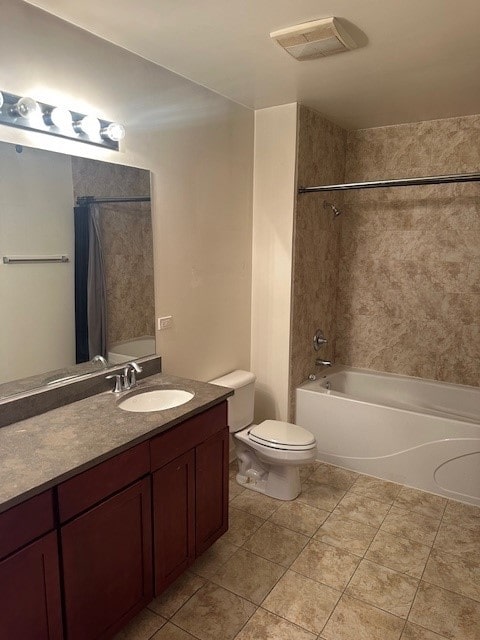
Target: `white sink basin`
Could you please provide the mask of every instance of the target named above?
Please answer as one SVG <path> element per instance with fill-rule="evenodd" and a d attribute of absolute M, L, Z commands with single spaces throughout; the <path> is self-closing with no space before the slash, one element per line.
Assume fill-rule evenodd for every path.
<path fill-rule="evenodd" d="M 163 410 L 176 407 L 185 404 L 194 397 L 194 393 L 183 390 L 173 389 L 155 389 L 132 395 L 119 402 L 119 407 L 123 410 L 133 412 L 150 412 Z"/>

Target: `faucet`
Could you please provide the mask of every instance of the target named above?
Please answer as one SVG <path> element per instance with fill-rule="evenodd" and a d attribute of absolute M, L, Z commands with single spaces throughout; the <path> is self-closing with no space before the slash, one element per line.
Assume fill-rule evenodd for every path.
<path fill-rule="evenodd" d="M 108 369 L 108 363 L 106 359 L 101 355 L 95 355 L 91 361 L 93 363 L 100 362 L 106 370 L 107 367 Z"/>
<path fill-rule="evenodd" d="M 135 362 L 133 361 L 124 365 L 123 374 L 114 374 L 106 376 L 106 379 L 115 379 L 115 385 L 112 391 L 114 393 L 120 393 L 123 391 L 133 389 L 136 385 L 136 373 L 139 373 L 144 369 Z"/>
<path fill-rule="evenodd" d="M 329 367 L 333 365 L 332 361 L 326 360 L 319 358 L 318 357 L 315 361 L 316 366 L 325 366 Z"/>
<path fill-rule="evenodd" d="M 128 390 L 136 386 L 136 373 L 140 373 L 144 369 L 135 362 L 133 361 L 125 364 L 123 375 L 123 389 Z"/>

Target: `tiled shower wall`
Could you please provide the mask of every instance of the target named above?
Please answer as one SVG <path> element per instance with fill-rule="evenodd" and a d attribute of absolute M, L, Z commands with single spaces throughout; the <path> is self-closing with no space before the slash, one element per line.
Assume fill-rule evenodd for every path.
<path fill-rule="evenodd" d="M 100 222 L 104 255 L 107 292 L 107 345 L 109 346 L 137 337 L 155 335 L 153 244 L 152 224 L 150 203 L 106 203 L 101 205 Z M 150 196 L 150 172 L 142 169 L 87 159 L 72 157 L 72 167 L 74 196 L 122 197 Z"/>
<path fill-rule="evenodd" d="M 340 253 L 336 321 L 336 360 L 343 364 L 469 385 L 480 385 L 480 186 L 474 183 L 357 191 L 345 193 Z M 346 182 L 480 171 L 480 115 L 355 131 L 348 132 L 345 177 Z"/>
<path fill-rule="evenodd" d="M 335 345 L 335 312 L 340 234 L 340 218 L 335 218 L 331 210 L 323 208 L 324 197 L 316 195 L 297 196 L 295 212 L 293 262 L 290 358 L 291 419 L 293 419 L 295 387 L 307 378 L 309 374 L 315 371 L 315 357 L 333 358 Z M 326 120 L 315 111 L 302 106 L 299 110 L 297 153 L 297 185 L 306 185 L 343 182 L 345 165 L 346 131 Z M 327 346 L 317 353 L 313 349 L 313 338 L 315 331 L 321 327 L 328 340 Z M 335 201 L 339 206 L 342 199 L 337 197 Z"/>
<path fill-rule="evenodd" d="M 331 342 L 322 355 L 331 356 L 333 347 L 335 362 L 346 365 L 471 385 L 480 385 L 480 184 L 457 184 L 302 195 L 297 198 L 292 303 L 291 362 L 292 418 L 294 388 L 312 372 L 315 355 L 310 342 L 316 327 L 322 326 Z M 302 107 L 300 111 L 298 154 L 298 185 L 320 184 L 480 171 L 480 115 L 346 132 L 327 122 L 312 110 Z M 333 202 L 344 214 L 336 219 L 323 206 L 324 199 Z"/>

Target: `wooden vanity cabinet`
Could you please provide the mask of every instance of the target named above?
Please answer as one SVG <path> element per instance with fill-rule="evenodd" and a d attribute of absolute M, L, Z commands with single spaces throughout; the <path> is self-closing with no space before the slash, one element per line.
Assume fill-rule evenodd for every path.
<path fill-rule="evenodd" d="M 70 640 L 101 640 L 109 638 L 152 599 L 153 589 L 151 533 L 151 482 L 149 473 L 149 456 L 148 443 L 143 443 L 71 479 L 58 488 L 60 515 L 71 517 L 60 529 L 62 556 L 66 637 Z M 135 481 L 126 488 L 124 483 Z"/>
<path fill-rule="evenodd" d="M 111 638 L 135 615 L 174 580 L 228 528 L 228 435 L 226 402 L 222 402 L 153 438 L 115 456 L 0 515 L 0 640 L 106 640 Z"/>
<path fill-rule="evenodd" d="M 155 595 L 159 595 L 176 578 L 202 553 L 228 529 L 228 436 L 226 402 L 188 420 L 151 441 L 151 452 L 153 476 L 153 498 Z"/>
<path fill-rule="evenodd" d="M 54 527 L 52 493 L 48 491 L 11 509 L 0 515 L 0 638 L 31 640 L 63 640 L 57 536 Z"/>

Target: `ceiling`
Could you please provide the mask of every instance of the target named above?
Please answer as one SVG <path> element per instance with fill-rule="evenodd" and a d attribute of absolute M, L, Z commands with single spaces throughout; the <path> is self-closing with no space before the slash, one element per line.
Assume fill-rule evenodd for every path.
<path fill-rule="evenodd" d="M 250 108 L 256 109 L 298 101 L 316 109 L 332 120 L 348 128 L 360 128 L 480 113 L 480 0 L 230 0 L 83 0 L 76 2 L 61 0 L 32 0 L 30 3 Z M 353 51 L 311 61 L 297 62 L 269 38 L 269 32 L 295 24 L 334 15 L 353 25 L 355 36 L 361 47 Z"/>

